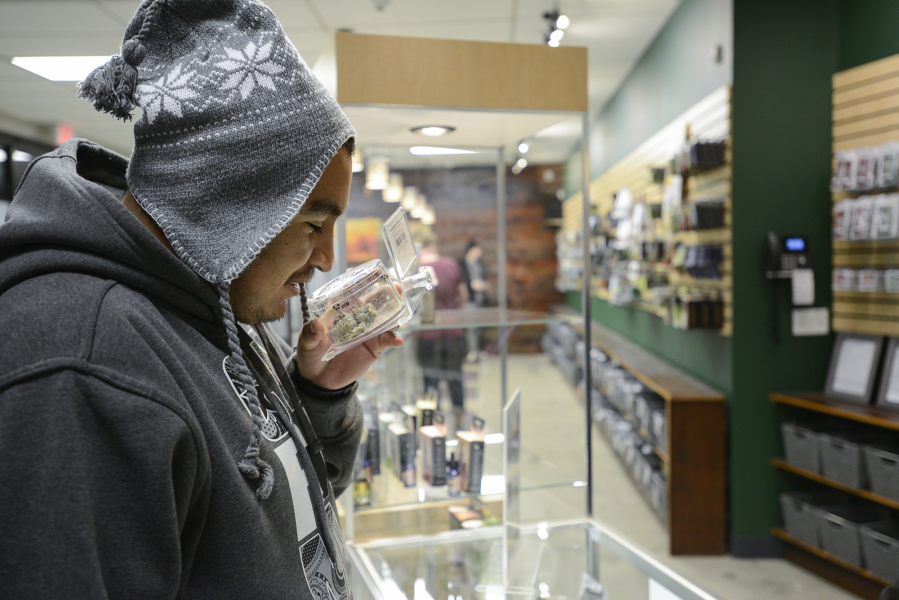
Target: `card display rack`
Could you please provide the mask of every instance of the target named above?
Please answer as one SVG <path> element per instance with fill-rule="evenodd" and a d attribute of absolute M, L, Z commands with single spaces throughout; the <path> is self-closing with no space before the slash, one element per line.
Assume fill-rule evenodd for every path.
<path fill-rule="evenodd" d="M 723 85 L 671 122 L 590 183 L 591 212 L 596 216 L 596 226 L 590 226 L 594 273 L 592 294 L 598 298 L 655 314 L 678 326 L 694 326 L 676 323 L 667 301 L 677 297 L 685 306 L 690 298 L 712 299 L 721 308 L 716 328 L 722 335 L 731 336 L 733 326 L 732 262 L 731 123 L 731 88 Z M 629 250 L 617 253 L 618 265 L 642 263 L 640 277 L 633 273 L 626 274 L 631 281 L 642 281 L 630 287 L 642 287 L 633 299 L 622 302 L 615 298 L 614 286 L 598 272 L 608 261 L 618 228 L 606 218 L 622 190 L 628 190 L 634 206 L 644 204 L 649 224 L 632 239 Z M 561 257 L 571 250 L 565 246 L 576 244 L 575 234 L 582 228 L 582 196 L 577 193 L 563 203 L 563 224 L 559 251 Z M 692 148 L 695 155 L 710 142 L 723 152 L 723 162 L 715 161 L 709 169 L 702 161 L 691 167 L 682 165 L 685 148 Z M 682 176 L 682 189 L 677 190 L 681 200 L 667 210 L 663 209 L 666 183 L 672 174 Z M 718 210 L 711 222 L 697 218 L 698 208 L 713 204 Z M 569 283 L 574 290 L 578 284 L 575 276 Z M 614 272 L 617 267 L 605 268 Z"/>
<path fill-rule="evenodd" d="M 899 140 L 899 55 L 895 55 L 834 74 L 832 81 L 833 89 L 833 135 L 834 169 L 838 152 L 875 146 Z M 832 329 L 836 331 L 878 335 L 899 336 L 899 294 L 880 291 L 834 291 L 832 303 Z M 899 239 L 859 240 L 834 240 L 832 246 L 833 269 L 885 269 L 899 265 Z M 895 187 L 889 189 L 857 191 L 833 191 L 832 196 L 833 204 L 873 193 L 896 193 L 899 189 Z"/>

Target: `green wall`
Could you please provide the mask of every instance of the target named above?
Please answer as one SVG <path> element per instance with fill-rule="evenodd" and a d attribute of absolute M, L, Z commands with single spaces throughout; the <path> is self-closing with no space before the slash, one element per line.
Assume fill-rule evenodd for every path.
<path fill-rule="evenodd" d="M 622 85 L 592 122 L 589 139 L 591 180 L 596 178 L 671 121 L 716 89 L 731 82 L 732 13 L 730 0 L 683 0 Z M 606 302 L 593 301 L 592 308 L 594 318 L 666 360 L 725 393 L 730 392 L 732 379 L 731 340 L 714 333 L 698 331 L 687 332 L 664 326 L 661 319 L 644 312 L 609 306 Z M 579 158 L 574 156 L 566 170 L 568 182 L 580 177 Z M 723 59 L 720 63 L 710 60 L 709 51 L 719 43 L 723 48 Z M 581 300 L 579 293 L 568 296 L 569 303 L 579 308 Z"/>
<path fill-rule="evenodd" d="M 733 392 L 729 400 L 730 435 L 731 533 L 734 545 L 768 538 L 770 528 L 782 522 L 776 495 L 792 482 L 772 470 L 768 458 L 783 455 L 779 424 L 787 415 L 767 401 L 769 391 L 816 390 L 823 389 L 832 343 L 831 336 L 793 337 L 790 333 L 789 281 L 770 281 L 763 276 L 765 232 L 807 236 L 814 256 L 817 307 L 830 305 L 830 196 L 828 188 L 831 158 L 831 78 L 838 64 L 839 1 L 734 0 L 733 131 L 733 226 L 734 280 Z M 774 343 L 774 297 L 779 303 L 781 342 Z"/>
<path fill-rule="evenodd" d="M 899 3 L 894 0 L 841 0 L 840 5 L 839 61 L 838 70 L 843 70 L 899 53 L 899 35 L 896 30 L 899 26 Z"/>
<path fill-rule="evenodd" d="M 764 278 L 764 246 L 766 231 L 807 236 L 813 251 L 816 281 L 816 306 L 830 306 L 830 198 L 828 188 L 831 153 L 831 75 L 836 71 L 899 51 L 899 37 L 890 26 L 899 23 L 899 3 L 882 0 L 799 0 L 787 3 L 773 0 L 684 0 L 616 94 L 595 119 L 590 140 L 591 181 L 658 130 L 722 84 L 733 84 L 733 147 L 734 333 L 730 339 L 710 332 L 673 330 L 650 314 L 592 302 L 594 318 L 726 394 L 729 417 L 729 486 L 731 551 L 737 555 L 764 553 L 776 548 L 769 530 L 781 523 L 778 493 L 801 484 L 772 469 L 768 459 L 782 454 L 780 422 L 800 415 L 773 406 L 766 397 L 770 391 L 822 389 L 832 346 L 832 336 L 792 337 L 790 330 L 790 283 Z M 888 24 L 878 23 L 884 43 L 870 43 L 872 15 L 893 15 Z M 717 64 L 708 59 L 709 49 L 723 43 L 725 62 Z M 774 298 L 779 306 L 780 341 L 774 340 Z M 567 300 L 577 307 L 581 298 L 573 293 Z"/>

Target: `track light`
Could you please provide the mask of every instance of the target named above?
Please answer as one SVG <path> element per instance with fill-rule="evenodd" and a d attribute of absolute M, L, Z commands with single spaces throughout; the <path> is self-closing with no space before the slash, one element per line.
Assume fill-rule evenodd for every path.
<path fill-rule="evenodd" d="M 523 140 L 519 143 L 518 147 L 518 151 L 522 154 L 523 154 L 527 153 L 529 149 L 529 145 L 527 141 Z"/>
<path fill-rule="evenodd" d="M 547 22 L 547 29 L 543 42 L 553 47 L 557 47 L 564 35 L 564 31 L 570 24 L 570 20 L 566 15 L 561 14 L 557 6 L 550 11 L 544 12 L 543 17 Z"/>

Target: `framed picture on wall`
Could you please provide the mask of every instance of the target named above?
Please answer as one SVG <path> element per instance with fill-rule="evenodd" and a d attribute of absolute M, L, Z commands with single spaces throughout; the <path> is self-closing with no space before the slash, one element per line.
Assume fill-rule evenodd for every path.
<path fill-rule="evenodd" d="M 885 337 L 850 333 L 837 333 L 825 386 L 825 396 L 836 399 L 862 404 L 870 404 L 872 400 L 884 344 Z"/>
<path fill-rule="evenodd" d="M 876 398 L 876 403 L 879 407 L 896 411 L 899 411 L 899 350 L 899 338 L 888 338 L 884 354 L 884 364 L 882 373 Z"/>

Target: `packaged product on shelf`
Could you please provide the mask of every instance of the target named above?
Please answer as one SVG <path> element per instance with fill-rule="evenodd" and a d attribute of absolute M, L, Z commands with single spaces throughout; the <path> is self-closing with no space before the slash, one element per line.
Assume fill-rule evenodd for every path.
<path fill-rule="evenodd" d="M 890 268 L 883 271 L 883 279 L 884 291 L 890 293 L 899 293 L 899 268 Z"/>
<path fill-rule="evenodd" d="M 879 159 L 880 165 L 878 187 L 882 189 L 899 186 L 899 142 L 893 141 L 882 144 L 880 147 Z"/>
<path fill-rule="evenodd" d="M 857 291 L 869 293 L 881 291 L 882 287 L 882 271 L 877 269 L 859 269 L 857 276 L 858 278 Z"/>
<path fill-rule="evenodd" d="M 380 420 L 377 414 L 372 412 L 364 414 L 365 443 L 364 450 L 363 461 L 368 461 L 368 470 L 371 475 L 375 475 L 380 474 L 380 462 L 381 458 L 380 447 L 381 438 L 380 431 Z"/>
<path fill-rule="evenodd" d="M 871 239 L 895 239 L 899 233 L 899 194 L 883 194 L 875 197 L 873 214 L 871 228 Z"/>
<path fill-rule="evenodd" d="M 484 448 L 485 433 L 483 428 L 484 420 L 472 416 L 472 429 L 465 431 L 457 431 L 456 436 L 458 441 L 459 463 L 459 473 L 461 489 L 466 491 L 479 492 L 483 472 Z"/>
<path fill-rule="evenodd" d="M 853 200 L 847 199 L 834 204 L 833 209 L 833 224 L 832 235 L 834 240 L 848 240 L 851 221 L 851 211 Z"/>
<path fill-rule="evenodd" d="M 419 427 L 421 437 L 422 453 L 421 467 L 423 479 L 430 484 L 436 486 L 446 484 L 446 428 L 443 415 L 435 411 L 432 416 L 433 424 Z"/>
<path fill-rule="evenodd" d="M 853 150 L 847 150 L 836 153 L 835 162 L 835 170 L 831 185 L 832 191 L 852 190 L 856 190 L 856 181 L 857 153 Z"/>
<path fill-rule="evenodd" d="M 857 274 L 856 270 L 852 269 L 839 268 L 833 270 L 832 291 L 855 291 L 857 287 Z"/>
<path fill-rule="evenodd" d="M 871 220 L 873 209 L 873 199 L 867 196 L 863 196 L 855 200 L 852 205 L 852 220 L 850 230 L 850 240 L 866 240 L 870 238 Z"/>
<path fill-rule="evenodd" d="M 461 482 L 459 472 L 459 464 L 455 457 L 455 453 L 452 452 L 447 463 L 447 483 L 449 496 L 456 496 L 460 495 L 461 489 Z"/>
<path fill-rule="evenodd" d="M 858 149 L 857 154 L 856 190 L 870 190 L 875 188 L 877 180 L 877 149 L 868 147 Z"/>
<path fill-rule="evenodd" d="M 409 429 L 405 423 L 399 422 L 394 422 L 387 427 L 387 448 L 388 462 L 392 467 L 393 474 L 407 487 L 414 487 L 416 483 L 415 448 L 415 440 L 416 432 Z"/>

